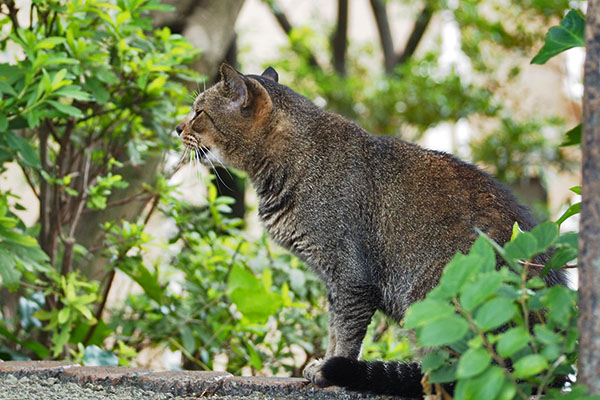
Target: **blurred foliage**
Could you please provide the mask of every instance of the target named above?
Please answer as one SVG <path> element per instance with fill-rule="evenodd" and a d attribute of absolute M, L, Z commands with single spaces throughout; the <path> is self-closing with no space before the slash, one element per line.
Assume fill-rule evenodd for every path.
<path fill-rule="evenodd" d="M 174 147 L 172 128 L 179 106 L 187 100 L 183 80 L 196 80 L 197 75 L 184 67 L 197 53 L 187 41 L 165 29 L 151 30 L 150 12 L 168 9 L 154 0 L 92 1 L 34 1 L 27 9 L 28 25 L 23 27 L 25 12 L 13 1 L 0 4 L 1 18 L 0 50 L 7 62 L 0 63 L 0 169 L 5 174 L 8 162 L 17 163 L 39 203 L 40 220 L 28 229 L 14 211 L 26 210 L 25 202 L 9 191 L 0 193 L 0 251 L 5 261 L 0 264 L 3 290 L 0 299 L 3 314 L 0 330 L 4 358 L 26 357 L 47 358 L 79 357 L 86 361 L 90 356 L 80 344 L 101 344 L 101 332 L 108 332 L 100 315 L 104 306 L 108 278 L 118 268 L 141 280 L 148 278 L 139 253 L 148 239 L 143 232 L 145 214 L 136 221 L 105 220 L 103 227 L 84 226 L 84 236 L 104 230 L 95 244 L 84 246 L 82 236 L 77 236 L 78 224 L 92 212 L 114 207 L 110 196 L 129 187 L 128 177 L 120 174 L 127 167 L 139 168 L 151 156 Z M 101 282 L 88 280 L 81 272 L 90 260 L 101 255 L 110 259 Z M 148 200 L 157 196 L 150 186 L 133 196 Z M 19 307 L 10 306 L 17 300 Z"/>
<path fill-rule="evenodd" d="M 345 115 L 372 133 L 395 135 L 408 140 L 417 140 L 428 129 L 444 122 L 455 123 L 462 119 L 476 118 L 485 122 L 488 132 L 481 132 L 485 138 L 471 144 L 473 161 L 485 163 L 505 183 L 544 175 L 541 165 L 561 170 L 571 167 L 574 163 L 565 152 L 557 148 L 556 131 L 565 127 L 557 117 L 520 116 L 520 111 L 506 95 L 513 96 L 513 91 L 508 93 L 497 90 L 517 81 L 525 59 L 541 47 L 546 27 L 560 19 L 568 9 L 582 3 L 577 1 L 533 1 L 473 0 L 457 1 L 437 0 L 420 3 L 398 1 L 416 14 L 424 4 L 457 26 L 460 36 L 460 61 L 449 62 L 442 59 L 441 38 L 437 38 L 425 48 L 419 47 L 417 52 L 403 62 L 399 62 L 391 74 L 382 73 L 383 67 L 375 62 L 382 57 L 371 44 L 350 42 L 347 58 L 347 76 L 340 76 L 327 61 L 334 50 L 328 38 L 333 28 L 324 24 L 307 23 L 293 28 L 288 36 L 290 43 L 282 48 L 282 57 L 272 64 L 286 75 L 286 83 L 322 107 Z M 582 20 L 578 12 L 572 11 L 567 21 L 573 20 L 561 32 L 581 28 Z M 280 10 L 276 0 L 265 1 L 272 9 Z M 387 0 L 388 5 L 397 1 Z"/>

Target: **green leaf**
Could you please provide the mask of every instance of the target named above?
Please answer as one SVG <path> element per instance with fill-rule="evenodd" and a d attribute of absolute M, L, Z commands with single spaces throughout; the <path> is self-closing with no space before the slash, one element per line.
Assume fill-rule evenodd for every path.
<path fill-rule="evenodd" d="M 570 48 L 581 46 L 585 46 L 584 29 L 585 31 L 585 20 L 581 14 L 574 10 L 570 10 L 558 26 L 551 27 L 547 34 L 544 45 L 537 55 L 531 61 L 532 64 L 544 64 L 552 57 Z"/>
<path fill-rule="evenodd" d="M 529 232 L 521 232 L 513 241 L 509 242 L 505 245 L 506 255 L 508 257 L 519 260 L 528 260 L 535 254 L 538 247 L 537 241 L 533 235 Z"/>
<path fill-rule="evenodd" d="M 576 232 L 568 232 L 563 234 L 557 239 L 555 243 L 557 246 L 566 247 L 570 247 L 576 249 L 578 249 L 578 240 L 579 242 L 578 233 Z"/>
<path fill-rule="evenodd" d="M 158 93 L 162 91 L 167 79 L 165 75 L 160 75 L 151 82 L 147 89 L 148 93 Z"/>
<path fill-rule="evenodd" d="M 419 327 L 449 316 L 455 314 L 455 308 L 446 302 L 427 298 L 426 299 L 413 304 L 408 308 L 404 321 L 404 326 L 409 329 Z"/>
<path fill-rule="evenodd" d="M 531 234 L 535 237 L 537 244 L 537 248 L 536 253 L 542 253 L 546 251 L 554 242 L 558 238 L 559 232 L 557 224 L 551 221 L 547 221 L 538 225 L 531 230 Z"/>
<path fill-rule="evenodd" d="M 417 334 L 418 341 L 421 346 L 438 346 L 450 344 L 456 342 L 464 337 L 468 330 L 468 324 L 463 318 L 455 314 L 437 320 L 418 329 Z"/>
<path fill-rule="evenodd" d="M 572 216 L 577 214 L 580 213 L 581 202 L 573 204 L 563 213 L 563 214 L 556 222 L 559 226 L 567 219 Z"/>
<path fill-rule="evenodd" d="M 34 48 L 34 50 L 46 49 L 51 49 L 55 47 L 55 46 L 65 42 L 66 40 L 65 38 L 61 37 L 48 37 L 43 39 L 42 39 L 37 42 Z"/>
<path fill-rule="evenodd" d="M 196 340 L 193 333 L 192 329 L 187 325 L 182 325 L 180 329 L 181 338 L 183 347 L 190 354 L 194 354 L 196 346 Z"/>
<path fill-rule="evenodd" d="M 576 248 L 568 247 L 558 247 L 553 253 L 551 257 L 546 264 L 542 272 L 542 276 L 544 276 L 551 270 L 561 269 L 564 265 L 578 257 L 578 251 Z"/>
<path fill-rule="evenodd" d="M 569 288 L 561 286 L 553 286 L 542 298 L 542 304 L 549 309 L 547 315 L 548 318 L 556 323 L 560 326 L 567 326 L 570 319 L 574 316 L 576 311 L 575 306 L 575 301 L 573 298 L 574 293 Z"/>
<path fill-rule="evenodd" d="M 4 113 L 0 113 L 0 133 L 4 133 L 8 128 L 8 121 L 7 117 Z"/>
<path fill-rule="evenodd" d="M 548 368 L 548 361 L 542 356 L 538 354 L 530 354 L 520 359 L 514 363 L 514 370 L 513 374 L 518 378 L 527 378 L 535 375 L 543 371 Z"/>
<path fill-rule="evenodd" d="M 70 314 L 70 308 L 66 307 L 64 308 L 62 308 L 58 313 L 58 323 L 62 325 L 63 324 L 64 324 L 68 321 Z"/>
<path fill-rule="evenodd" d="M 279 310 L 283 303 L 281 296 L 267 291 L 261 281 L 251 273 L 238 265 L 234 265 L 231 270 L 227 287 L 227 293 L 229 297 L 236 305 L 238 310 L 250 321 L 260 323 L 266 321 L 268 317 L 274 314 Z"/>
<path fill-rule="evenodd" d="M 16 290 L 19 286 L 19 282 L 22 274 L 16 267 L 16 263 L 14 255 L 10 252 L 5 249 L 0 247 L 0 258 L 3 262 L 0 262 L 0 276 L 2 279 L 1 283 L 5 286 L 12 291 Z"/>
<path fill-rule="evenodd" d="M 457 363 L 447 365 L 442 365 L 441 368 L 431 371 L 429 378 L 430 382 L 435 383 L 445 383 L 452 382 L 456 380 L 456 375 Z"/>
<path fill-rule="evenodd" d="M 490 300 L 483 304 L 477 311 L 475 315 L 475 324 L 481 329 L 485 331 L 492 330 L 501 326 L 511 320 L 517 311 L 516 307 L 511 300 L 502 297 L 498 297 Z"/>
<path fill-rule="evenodd" d="M 54 94 L 62 97 L 66 97 L 82 101 L 91 101 L 91 96 L 87 93 L 83 91 L 77 86 L 71 85 L 72 86 L 67 86 L 57 90 Z"/>
<path fill-rule="evenodd" d="M 484 263 L 480 257 L 475 254 L 470 254 L 467 256 L 457 253 L 447 265 L 444 270 L 440 282 L 440 286 L 444 292 L 451 296 L 456 295 L 464 284 L 476 273 L 480 270 Z"/>
<path fill-rule="evenodd" d="M 464 381 L 464 386 L 461 391 L 465 399 L 483 399 L 494 399 L 500 392 L 505 382 L 504 374 L 501 367 L 493 366 L 489 368 L 482 374 L 474 378 L 463 381 L 459 381 L 459 384 Z M 459 399 L 458 395 L 454 398 Z M 457 393 L 459 389 L 457 384 Z"/>
<path fill-rule="evenodd" d="M 64 114 L 79 118 L 83 117 L 83 114 L 81 110 L 73 106 L 64 104 L 56 101 L 50 100 L 46 100 L 46 101 L 59 111 Z"/>
<path fill-rule="evenodd" d="M 103 350 L 99 347 L 95 345 L 86 346 L 84 356 L 82 360 L 83 365 L 88 366 L 118 366 L 119 362 L 118 357 L 110 351 Z"/>
<path fill-rule="evenodd" d="M 511 356 L 528 344 L 530 340 L 530 336 L 528 332 L 521 325 L 516 327 L 512 328 L 502 334 L 497 344 L 497 351 L 499 355 L 506 358 Z"/>
<path fill-rule="evenodd" d="M 460 358 L 458 364 L 456 375 L 459 379 L 469 378 L 479 374 L 489 367 L 492 357 L 485 348 L 478 348 L 476 349 L 468 349 Z"/>
<path fill-rule="evenodd" d="M 516 386 L 511 382 L 507 380 L 508 381 L 505 381 L 501 389 L 499 394 L 497 395 L 496 400 L 513 400 L 517 391 Z"/>
<path fill-rule="evenodd" d="M 480 304 L 495 293 L 502 283 L 502 277 L 499 272 L 493 271 L 478 277 L 476 281 L 465 285 L 460 296 L 460 302 L 465 311 L 471 312 Z"/>
<path fill-rule="evenodd" d="M 44 346 L 40 343 L 36 341 L 24 341 L 19 344 L 24 347 L 34 352 L 41 359 L 45 359 L 49 357 L 50 355 L 50 351 Z"/>
<path fill-rule="evenodd" d="M 422 370 L 426 372 L 426 371 L 430 371 L 435 370 L 441 367 L 445 362 L 448 358 L 448 353 L 444 351 L 438 350 L 437 351 L 433 351 L 427 354 L 424 358 L 422 364 Z"/>
<path fill-rule="evenodd" d="M 10 242 L 23 246 L 28 247 L 33 247 L 38 246 L 37 240 L 30 236 L 24 235 L 12 230 L 10 230 L 0 226 L 0 240 L 3 239 Z"/>
<path fill-rule="evenodd" d="M 37 169 L 41 168 L 40 160 L 38 154 L 33 146 L 24 138 L 11 132 L 9 132 L 4 136 L 9 146 L 16 151 L 17 151 L 20 157 L 27 165 Z"/>
<path fill-rule="evenodd" d="M 147 267 L 143 265 L 140 259 L 132 257 L 128 257 L 123 260 L 122 264 L 117 267 L 132 279 L 139 284 L 146 294 L 146 295 L 160 304 L 162 302 L 163 290 L 157 277 L 150 272 Z"/>
<path fill-rule="evenodd" d="M 105 88 L 103 83 L 96 79 L 92 77 L 87 77 L 85 84 L 86 89 L 90 91 L 94 97 L 97 103 L 101 104 L 105 104 L 109 100 L 110 96 L 109 92 Z"/>
<path fill-rule="evenodd" d="M 566 139 L 559 145 L 564 147 L 566 146 L 577 145 L 581 144 L 582 130 L 582 124 L 579 124 L 570 130 L 566 132 L 565 137 L 566 135 Z"/>
<path fill-rule="evenodd" d="M 485 272 L 494 271 L 496 267 L 496 256 L 492 247 L 488 240 L 482 236 L 478 236 L 478 237 L 471 248 L 470 253 L 478 256 L 481 260 L 481 264 L 480 271 Z"/>
<path fill-rule="evenodd" d="M 262 360 L 255 347 L 252 342 L 248 340 L 247 342 L 246 340 L 246 346 L 248 350 L 248 352 L 250 356 L 249 365 L 258 370 L 262 369 L 263 367 Z"/>
<path fill-rule="evenodd" d="M 512 228 L 511 238 L 510 239 L 511 241 L 515 239 L 521 232 L 523 232 L 520 228 L 518 223 L 519 222 L 515 221 Z"/>

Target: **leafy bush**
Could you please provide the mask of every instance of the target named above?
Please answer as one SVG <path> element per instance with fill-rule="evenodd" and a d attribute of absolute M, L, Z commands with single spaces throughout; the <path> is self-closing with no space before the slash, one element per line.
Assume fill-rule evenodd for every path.
<path fill-rule="evenodd" d="M 2 292 L 3 316 L 0 326 L 0 334 L 7 340 L 2 357 L 66 357 L 71 343 L 101 343 L 103 322 L 101 316 L 114 270 L 119 269 L 139 277 L 147 273 L 136 253 L 148 238 L 142 231 L 149 215 L 138 215 L 129 222 L 120 220 L 127 214 L 111 213 L 120 205 L 132 203 L 141 209 L 146 202 L 159 200 L 160 193 L 135 181 L 134 175 L 146 170 L 146 179 L 152 182 L 161 154 L 173 146 L 171 134 L 179 106 L 186 98 L 182 80 L 196 80 L 196 75 L 184 67 L 197 53 L 187 41 L 163 28 L 148 34 L 151 24 L 148 12 L 166 9 L 154 0 L 64 2 L 66 1 L 33 1 L 30 11 L 31 18 L 27 26 L 20 26 L 19 6 L 12 2 L 3 2 L 0 23 L 5 29 L 0 37 L 0 47 L 11 61 L 0 64 L 0 167 L 4 174 L 7 162 L 17 162 L 39 203 L 40 221 L 28 229 L 14 212 L 26 208 L 11 192 L 0 192 L 0 253 L 5 261 L 0 266 L 2 285 L 14 293 Z M 110 260 L 108 272 L 104 267 L 103 256 Z"/>
<path fill-rule="evenodd" d="M 467 255 L 457 254 L 444 270 L 439 286 L 427 295 L 426 299 L 411 306 L 406 315 L 405 326 L 416 330 L 417 340 L 420 346 L 436 346 L 434 350 L 425 356 L 423 365 L 429 384 L 438 384 L 437 389 L 442 390 L 439 384 L 456 381 L 455 399 L 479 398 L 496 399 L 528 398 L 544 394 L 559 395 L 561 389 L 551 390 L 551 385 L 560 377 L 574 373 L 573 367 L 577 357 L 577 292 L 564 286 L 548 287 L 537 273 L 532 273 L 530 269 L 536 269 L 544 275 L 548 270 L 560 268 L 577 256 L 577 233 L 558 234 L 558 224 L 547 222 L 536 227 L 530 232 L 517 232 L 514 238 L 502 248 L 482 234 Z M 529 262 L 534 256 L 546 252 L 551 248 L 556 249 L 545 267 Z M 508 266 L 496 271 L 496 252 Z"/>

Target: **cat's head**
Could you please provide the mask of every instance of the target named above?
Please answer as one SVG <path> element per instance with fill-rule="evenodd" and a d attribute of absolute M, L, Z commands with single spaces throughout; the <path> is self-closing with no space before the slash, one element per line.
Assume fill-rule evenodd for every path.
<path fill-rule="evenodd" d="M 221 164 L 247 170 L 249 159 L 264 142 L 266 134 L 271 128 L 273 109 L 273 103 L 265 85 L 277 85 L 278 76 L 276 71 L 270 66 L 261 76 L 243 75 L 227 64 L 223 64 L 220 69 L 221 80 L 210 88 L 199 94 L 195 100 L 191 111 L 176 128 L 184 144 L 197 155 L 204 165 Z"/>

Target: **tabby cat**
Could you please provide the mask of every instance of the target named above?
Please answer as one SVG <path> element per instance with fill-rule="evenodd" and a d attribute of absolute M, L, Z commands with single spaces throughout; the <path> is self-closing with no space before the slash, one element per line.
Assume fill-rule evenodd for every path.
<path fill-rule="evenodd" d="M 279 84 L 277 72 L 270 66 L 261 76 L 241 74 L 228 65 L 222 64 L 220 82 L 198 95 L 188 116 L 176 128 L 184 144 L 200 154 L 203 164 L 221 163 L 246 172 L 259 196 L 259 216 L 274 240 L 306 262 L 325 284 L 329 306 L 329 340 L 325 358 L 311 362 L 304 371 L 304 376 L 318 386 L 336 385 L 373 393 L 421 396 L 419 364 L 358 361 L 367 327 L 375 311 L 379 310 L 399 322 L 411 304 L 422 299 L 439 281 L 443 268 L 456 252 L 467 252 L 477 236 L 476 227 L 501 244 L 509 241 L 515 220 L 522 229 L 530 230 L 536 223 L 527 210 L 518 203 L 508 190 L 482 171 L 445 153 L 429 150 L 389 136 L 376 137 L 340 115 L 324 111 L 286 86 Z M 560 271 L 550 273 L 546 279 L 549 284 L 565 284 L 565 275 Z"/>

